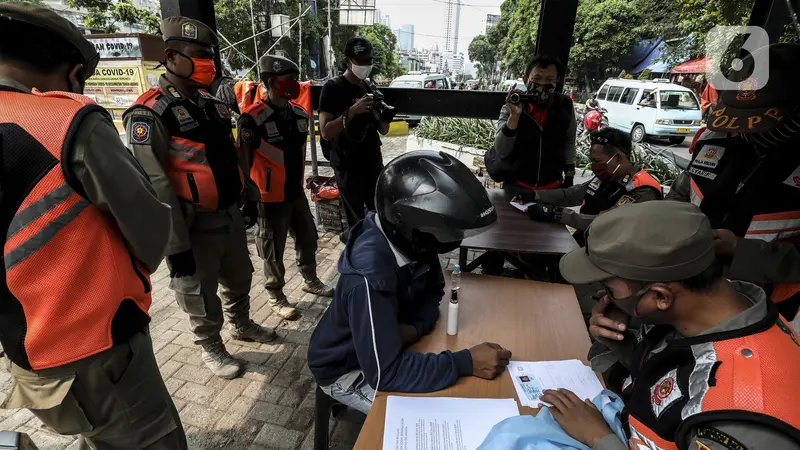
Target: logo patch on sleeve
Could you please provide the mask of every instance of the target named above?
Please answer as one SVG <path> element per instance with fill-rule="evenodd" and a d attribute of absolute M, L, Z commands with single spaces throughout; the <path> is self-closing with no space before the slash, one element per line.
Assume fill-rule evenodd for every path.
<path fill-rule="evenodd" d="M 635 201 L 634 197 L 628 195 L 624 195 L 617 201 L 616 206 L 621 206 L 627 204 L 634 203 Z"/>
<path fill-rule="evenodd" d="M 684 397 L 678 385 L 677 374 L 677 368 L 670 371 L 651 387 L 651 405 L 656 418 L 660 418 L 664 411 Z"/>
<path fill-rule="evenodd" d="M 784 184 L 791 186 L 791 187 L 800 188 L 800 166 L 798 166 L 795 170 L 784 182 Z"/>
<path fill-rule="evenodd" d="M 215 106 L 217 112 L 220 116 L 221 117 L 225 119 L 230 119 L 230 114 L 228 108 L 224 104 L 218 103 Z"/>
<path fill-rule="evenodd" d="M 143 121 L 136 121 L 132 123 L 131 132 L 131 141 L 136 144 L 144 144 L 148 142 L 150 138 L 151 132 L 151 125 Z"/>
<path fill-rule="evenodd" d="M 253 130 L 246 128 L 242 128 L 241 133 L 242 138 L 243 142 L 250 143 L 252 143 L 254 138 L 254 134 Z"/>

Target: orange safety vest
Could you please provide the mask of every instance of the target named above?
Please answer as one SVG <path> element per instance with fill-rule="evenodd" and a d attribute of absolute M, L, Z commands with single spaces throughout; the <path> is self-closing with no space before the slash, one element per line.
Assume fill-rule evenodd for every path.
<path fill-rule="evenodd" d="M 236 97 L 239 108 L 242 112 L 248 108 L 253 104 L 266 98 L 267 92 L 263 83 L 258 83 L 246 79 L 242 79 L 234 85 L 234 93 Z"/>
<path fill-rule="evenodd" d="M 99 209 L 83 196 L 81 187 L 72 174 L 70 158 L 75 132 L 84 117 L 91 112 L 106 112 L 85 96 L 62 92 L 32 93 L 4 90 L 0 94 L 0 134 L 3 140 L 3 219 L 4 288 L 0 294 L 3 311 L 0 315 L 0 339 L 7 354 L 16 365 L 29 370 L 40 370 L 64 365 L 102 352 L 128 336 L 112 335 L 112 321 L 126 320 L 131 333 L 142 331 L 149 321 L 148 311 L 151 304 L 149 273 L 129 250 L 114 218 Z M 119 309 L 124 301 L 132 302 L 130 309 Z M 125 317 L 116 317 L 124 311 Z"/>
<path fill-rule="evenodd" d="M 623 385 L 623 397 L 629 428 L 629 445 L 631 450 L 697 450 L 694 442 L 686 443 L 692 430 L 698 431 L 708 422 L 736 421 L 760 424 L 775 429 L 800 442 L 800 392 L 795 388 L 800 381 L 800 339 L 779 314 L 773 302 L 767 302 L 768 314 L 763 320 L 743 329 L 667 341 L 665 349 L 648 354 L 661 341 L 670 327 L 656 327 L 647 332 L 630 361 L 642 361 L 641 366 L 632 368 L 632 374 Z"/>
<path fill-rule="evenodd" d="M 597 177 L 593 178 L 586 188 L 586 194 L 580 210 L 581 214 L 601 214 L 616 206 L 631 202 L 630 197 L 625 197 L 626 193 L 631 192 L 642 187 L 648 186 L 658 191 L 659 195 L 663 193 L 662 187 L 659 182 L 646 171 L 641 169 L 632 175 L 628 175 L 619 181 L 604 182 Z"/>
<path fill-rule="evenodd" d="M 292 120 L 276 120 L 278 115 L 264 102 L 257 102 L 241 114 L 253 121 L 257 129 L 254 133 L 259 140 L 258 145 L 251 158 L 250 177 L 258 187 L 261 195 L 260 201 L 265 203 L 285 201 L 287 189 L 303 195 L 305 164 L 305 148 L 308 132 L 308 117 L 303 108 L 292 104 L 294 116 Z M 289 173 L 298 174 L 298 179 L 290 179 Z M 298 183 L 293 187 L 287 185 L 290 183 Z"/>
<path fill-rule="evenodd" d="M 301 107 L 305 112 L 308 117 L 313 117 L 313 109 L 311 95 L 311 88 L 312 84 L 311 80 L 306 82 L 300 82 L 300 93 L 297 99 L 290 101 L 295 105 Z"/>
<path fill-rule="evenodd" d="M 800 159 L 795 154 L 787 158 L 779 153 L 782 149 L 776 149 L 767 154 L 765 162 L 755 164 L 748 161 L 740 162 L 736 159 L 745 157 L 750 145 L 730 138 L 724 133 L 710 131 L 703 128 L 698 132 L 693 141 L 694 156 L 687 171 L 690 178 L 689 200 L 707 215 L 715 228 L 729 228 L 738 236 L 743 236 L 747 239 L 759 239 L 770 242 L 797 242 L 800 238 Z M 741 191 L 749 189 L 759 189 L 758 204 L 748 204 L 738 201 L 733 202 L 738 210 L 750 212 L 749 223 L 737 220 L 732 224 L 727 210 L 718 210 L 719 199 L 709 205 L 705 201 L 711 191 L 715 198 L 739 195 Z M 723 176 L 737 164 L 745 164 L 754 175 L 759 170 L 771 170 L 769 177 L 771 181 L 769 185 L 740 185 L 741 180 Z M 800 292 L 800 283 L 774 283 L 770 297 L 775 303 L 787 300 Z M 718 179 L 725 179 L 728 184 L 724 186 L 719 184 Z M 745 169 L 743 179 L 751 180 Z M 746 195 L 742 194 L 743 198 L 754 198 Z"/>
<path fill-rule="evenodd" d="M 171 134 L 168 149 L 167 163 L 164 169 L 178 197 L 204 210 L 211 211 L 225 209 L 238 201 L 244 186 L 244 174 L 238 163 L 238 157 L 230 127 L 230 116 L 226 106 L 208 94 L 202 92 L 208 105 L 204 110 L 185 99 L 167 95 L 159 88 L 153 88 L 138 98 L 134 105 L 125 114 L 133 114 L 132 120 L 136 126 L 135 108 L 143 106 L 151 110 L 160 117 Z M 227 188 L 222 184 L 235 184 L 239 185 L 231 187 L 224 198 L 220 198 L 222 190 Z M 210 148 L 219 155 L 210 161 L 207 154 Z M 215 161 L 222 168 L 215 171 Z"/>

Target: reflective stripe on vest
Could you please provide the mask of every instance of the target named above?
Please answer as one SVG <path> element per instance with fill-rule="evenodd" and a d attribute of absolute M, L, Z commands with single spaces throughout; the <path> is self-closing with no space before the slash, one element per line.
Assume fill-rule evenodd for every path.
<path fill-rule="evenodd" d="M 186 201 L 190 202 L 203 209 L 211 211 L 217 210 L 219 197 L 215 179 L 206 157 L 205 144 L 195 142 L 188 139 L 172 136 L 169 143 L 166 173 L 170 179 L 178 197 Z"/>
<path fill-rule="evenodd" d="M 6 212 L 12 212 L 3 241 L 5 281 L 8 292 L 0 300 L 21 305 L 18 314 L 13 307 L 3 313 L 4 324 L 19 322 L 21 333 L 2 333 L 3 345 L 10 359 L 21 367 L 39 370 L 60 366 L 100 353 L 113 345 L 112 324 L 123 300 L 130 300 L 146 315 L 151 303 L 149 277 L 131 254 L 115 221 L 80 195 L 68 184 L 64 174 L 70 169 L 62 166 L 61 156 L 71 151 L 63 145 L 85 112 L 95 111 L 94 103 L 86 97 L 54 92 L 41 94 L 36 91 L 31 94 L 2 91 L 0 95 L 0 124 L 17 126 L 20 131 L 4 137 L 4 170 L 22 173 L 29 170 L 27 186 L 16 185 L 4 199 Z M 32 161 L 52 160 L 47 167 L 35 166 Z M 10 182 L 11 176 L 6 176 L 3 182 Z M 26 179 L 16 174 L 15 180 Z"/>
<path fill-rule="evenodd" d="M 702 193 L 693 178 L 689 177 L 690 179 L 690 193 L 689 191 L 691 203 L 699 208 L 701 204 L 704 197 Z"/>
<path fill-rule="evenodd" d="M 768 242 L 777 241 L 796 241 L 800 235 L 800 211 L 755 215 L 744 237 L 748 239 L 760 239 Z M 773 302 L 778 303 L 787 300 L 800 291 L 800 283 L 774 283 L 770 297 Z"/>

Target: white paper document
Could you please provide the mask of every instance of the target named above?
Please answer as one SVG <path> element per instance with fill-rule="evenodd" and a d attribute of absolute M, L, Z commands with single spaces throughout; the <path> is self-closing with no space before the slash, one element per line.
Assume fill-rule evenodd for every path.
<path fill-rule="evenodd" d="M 515 202 L 517 201 L 513 201 L 509 203 L 517 209 L 523 212 L 524 212 L 531 206 L 536 204 L 536 202 L 523 203 Z"/>
<path fill-rule="evenodd" d="M 387 400 L 383 446 L 383 450 L 475 450 L 480 446 L 494 425 L 507 418 L 520 415 L 515 399 L 484 399 L 429 397 L 411 397 L 389 396 Z"/>
<path fill-rule="evenodd" d="M 577 360 L 566 360 L 564 361 L 527 362 L 511 361 L 507 369 L 511 376 L 521 404 L 533 408 L 537 408 L 545 404 L 539 400 L 544 390 L 561 388 L 570 390 L 582 399 L 592 399 L 604 389 L 592 369 Z"/>

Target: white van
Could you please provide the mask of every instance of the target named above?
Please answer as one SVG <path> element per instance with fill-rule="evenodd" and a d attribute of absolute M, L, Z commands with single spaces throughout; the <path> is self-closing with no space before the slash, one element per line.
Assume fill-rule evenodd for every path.
<path fill-rule="evenodd" d="M 597 99 L 602 107 L 608 111 L 607 115 L 610 126 L 629 133 L 634 142 L 640 142 L 648 137 L 667 138 L 671 144 L 681 144 L 687 136 L 691 138 L 700 128 L 702 119 L 699 102 L 694 92 L 685 87 L 670 83 L 634 80 L 630 79 L 608 79 L 597 92 Z"/>

